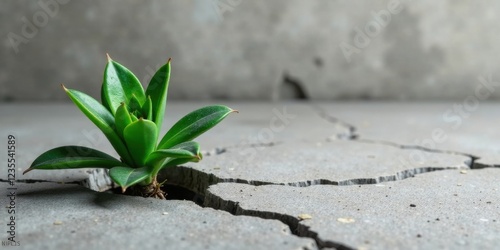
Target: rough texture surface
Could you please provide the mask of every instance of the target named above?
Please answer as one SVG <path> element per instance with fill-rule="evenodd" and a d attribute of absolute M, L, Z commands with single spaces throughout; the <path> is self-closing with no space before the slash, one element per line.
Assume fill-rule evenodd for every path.
<path fill-rule="evenodd" d="M 499 105 L 495 103 L 488 103 L 460 102 L 458 103 L 426 103 L 400 104 L 396 105 L 388 103 L 361 103 L 317 104 L 323 111 L 336 118 L 348 123 L 355 124 L 355 132 L 361 139 L 378 143 L 387 143 L 410 147 L 417 147 L 444 152 L 452 152 L 465 154 L 480 158 L 475 163 L 474 167 L 500 166 L 500 134 L 495 124 L 500 124 L 500 116 L 496 115 L 499 109 Z"/>
<path fill-rule="evenodd" d="M 147 83 L 155 70 L 170 57 L 173 57 L 174 72 L 170 92 L 171 98 L 196 100 L 203 99 L 257 99 L 264 100 L 306 97 L 313 99 L 371 99 L 462 100 L 472 94 L 479 85 L 478 76 L 499 72 L 499 16 L 495 14 L 500 2 L 492 0 L 482 1 L 471 8 L 467 2 L 422 0 L 418 1 L 396 0 L 370 1 L 274 0 L 228 0 L 152 1 L 116 0 L 101 1 L 49 0 L 36 1 L 22 0 L 3 0 L 0 11 L 0 101 L 68 100 L 59 87 L 60 82 L 98 96 L 107 52 L 134 71 L 140 80 Z M 493 91 L 490 98 L 499 99 L 500 92 Z"/>
<path fill-rule="evenodd" d="M 471 158 L 460 155 L 433 153 L 412 149 L 403 149 L 388 145 L 367 143 L 362 143 L 354 141 L 337 140 L 323 143 L 306 143 L 298 142 L 281 144 L 269 147 L 243 148 L 229 149 L 225 152 L 215 157 L 207 157 L 197 164 L 188 164 L 173 170 L 168 169 L 165 172 L 166 178 L 172 182 L 201 193 L 211 184 L 219 182 L 235 182 L 250 183 L 254 185 L 271 184 L 280 184 L 296 186 L 305 186 L 323 184 L 343 185 L 364 184 L 372 184 L 389 181 L 401 180 L 422 173 L 450 168 L 465 169 L 471 164 Z M 412 158 L 424 159 L 423 163 L 412 162 Z"/>
<path fill-rule="evenodd" d="M 457 249 L 493 249 L 498 246 L 500 230 L 500 187 L 498 183 L 500 173 L 498 169 L 473 170 L 463 174 L 455 170 L 433 172 L 398 182 L 385 183 L 381 185 L 353 186 L 340 186 L 322 185 L 299 188 L 295 187 L 269 185 L 256 187 L 252 185 L 228 183 L 218 184 L 210 187 L 205 202 L 208 206 L 229 211 L 235 214 L 280 219 L 290 225 L 295 225 L 301 235 L 316 236 L 322 247 L 335 247 L 344 246 L 361 249 L 432 249 L 436 248 Z M 298 221 L 305 214 L 309 215 L 310 219 Z"/>
<path fill-rule="evenodd" d="M 28 248 L 85 248 L 90 241 L 99 242 L 100 246 L 145 247 L 237 249 L 288 249 L 324 247 L 329 248 L 390 249 L 485 249 L 497 247 L 499 241 L 500 160 L 499 156 L 500 133 L 494 125 L 500 122 L 495 114 L 500 104 L 482 103 L 474 108 L 463 104 L 464 110 L 455 107 L 461 104 L 387 103 L 224 103 L 241 113 L 233 114 L 212 130 L 197 139 L 205 152 L 201 162 L 168 169 L 161 174 L 172 185 L 165 187 L 169 197 L 186 201 L 167 200 L 163 201 L 96 192 L 114 187 L 104 170 L 81 169 L 54 171 L 32 171 L 25 175 L 20 175 L 39 154 L 53 147 L 64 145 L 78 145 L 97 148 L 114 156 L 114 151 L 100 131 L 73 105 L 1 105 L 0 110 L 0 134 L 6 144 L 8 135 L 16 136 L 17 222 L 17 234 L 22 246 Z M 174 103 L 168 104 L 163 133 L 185 114 L 208 103 Z M 7 191 L 7 167 L 0 174 L 0 189 Z M 5 147 L 0 162 L 7 165 L 8 155 Z M 6 208 L 0 214 L 3 226 L 7 223 Z M 195 204 L 206 204 L 206 209 Z M 234 216 L 244 214 L 252 217 Z"/>
<path fill-rule="evenodd" d="M 297 237 L 291 234 L 287 225 L 275 220 L 267 220 L 244 216 L 234 216 L 222 211 L 216 211 L 210 208 L 202 208 L 192 202 L 184 201 L 164 201 L 103 193 L 97 193 L 75 185 L 41 184 L 32 185 L 26 184 L 17 184 L 18 237 L 24 249 L 87 249 L 92 248 L 103 249 L 112 248 L 135 249 L 141 248 L 148 249 L 162 248 L 175 249 L 316 249 L 314 241 L 310 239 Z M 6 217 L 6 211 L 2 209 L 2 222 Z M 7 185 L 1 184 L 2 189 Z"/>

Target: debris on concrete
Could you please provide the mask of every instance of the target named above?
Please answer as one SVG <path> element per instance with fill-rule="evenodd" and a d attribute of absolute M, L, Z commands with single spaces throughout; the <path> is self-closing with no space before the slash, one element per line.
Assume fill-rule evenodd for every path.
<path fill-rule="evenodd" d="M 314 218 L 310 215 L 308 214 L 299 214 L 297 217 L 301 220 L 306 220 Z"/>

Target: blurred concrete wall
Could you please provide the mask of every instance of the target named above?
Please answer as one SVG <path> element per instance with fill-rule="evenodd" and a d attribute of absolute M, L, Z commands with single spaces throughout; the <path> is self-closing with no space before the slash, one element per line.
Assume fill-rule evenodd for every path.
<path fill-rule="evenodd" d="M 133 71 L 144 84 L 148 82 L 153 72 L 171 56 L 173 60 L 173 74 L 169 93 L 171 99 L 246 99 L 269 100 L 296 98 L 324 99 L 463 100 L 472 95 L 499 100 L 500 64 L 500 1 L 421 0 L 417 1 L 394 0 L 368 1 L 337 0 L 177 0 L 173 1 L 117 0 L 98 1 L 54 0 L 5 0 L 0 2 L 0 101 L 42 101 L 69 100 L 60 88 L 61 83 L 98 97 L 107 53 Z"/>

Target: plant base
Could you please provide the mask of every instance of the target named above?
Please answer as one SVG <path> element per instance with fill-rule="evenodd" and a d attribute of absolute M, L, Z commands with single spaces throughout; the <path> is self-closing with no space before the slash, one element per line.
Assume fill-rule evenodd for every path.
<path fill-rule="evenodd" d="M 164 182 L 159 183 L 155 179 L 151 184 L 144 186 L 136 185 L 132 187 L 131 188 L 131 194 L 136 196 L 149 197 L 166 200 L 167 193 L 161 189 L 162 186 Z"/>

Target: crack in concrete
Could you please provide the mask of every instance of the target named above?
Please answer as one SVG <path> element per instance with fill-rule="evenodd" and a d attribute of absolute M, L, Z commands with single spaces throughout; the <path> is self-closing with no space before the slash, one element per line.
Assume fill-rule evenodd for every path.
<path fill-rule="evenodd" d="M 347 136 L 341 135 L 337 135 L 336 138 L 339 139 L 349 140 L 368 143 L 378 144 L 391 146 L 403 149 L 411 149 L 434 153 L 457 155 L 465 156 L 471 158 L 471 160 L 468 164 L 470 169 L 479 169 L 498 166 L 495 164 L 494 166 L 482 164 L 478 164 L 477 160 L 481 159 L 481 157 L 475 155 L 457 151 L 449 150 L 434 149 L 416 145 L 409 145 L 399 144 L 394 142 L 379 140 L 374 140 L 361 138 L 361 135 L 357 134 L 357 128 L 353 125 L 331 115 L 322 107 L 314 103 L 311 105 L 313 109 L 320 117 L 333 124 L 343 126 L 349 129 L 350 134 Z M 331 141 L 331 137 L 326 139 Z"/>
<path fill-rule="evenodd" d="M 239 183 L 256 186 L 267 185 L 282 185 L 298 187 L 306 187 L 314 185 L 337 185 L 341 186 L 350 185 L 355 185 L 376 184 L 384 182 L 402 180 L 413 177 L 418 174 L 449 169 L 457 169 L 449 167 L 426 167 L 409 169 L 397 172 L 393 175 L 374 177 L 376 178 L 360 178 L 341 181 L 333 181 L 325 179 L 310 180 L 287 183 L 277 183 L 261 181 L 248 180 L 237 178 L 221 178 L 211 173 L 206 173 L 196 169 L 179 166 L 161 174 L 168 178 L 170 183 L 190 190 L 203 197 L 203 207 L 209 207 L 218 210 L 226 211 L 236 216 L 243 215 L 276 220 L 280 221 L 288 226 L 293 234 L 302 237 L 310 238 L 316 241 L 318 247 L 323 248 L 348 249 L 355 249 L 341 243 L 329 240 L 325 241 L 318 237 L 318 233 L 314 232 L 307 226 L 301 223 L 299 218 L 290 215 L 256 210 L 246 210 L 241 207 L 238 202 L 225 200 L 213 194 L 209 190 L 209 186 L 221 183 Z M 475 162 L 479 157 L 469 154 L 446 150 L 437 150 L 414 145 L 401 145 L 393 142 L 362 139 L 356 133 L 357 130 L 355 126 L 330 115 L 322 108 L 316 104 L 312 104 L 312 107 L 319 116 L 330 123 L 346 128 L 348 132 L 347 134 L 337 134 L 337 139 L 347 140 L 351 140 L 363 143 L 369 143 L 387 145 L 403 149 L 423 150 L 427 152 L 460 155 L 469 157 L 470 161 L 464 162 L 472 169 L 476 166 Z M 15 182 L 26 183 L 49 182 L 63 184 L 77 184 L 98 192 L 106 191 L 114 187 L 114 183 L 110 179 L 106 171 L 94 171 L 89 173 L 88 179 L 80 181 L 67 182 L 63 182 L 29 179 L 19 180 Z M 217 147 L 209 151 L 201 152 L 207 156 L 213 156 L 223 154 L 230 148 L 265 147 L 270 147 L 283 143 L 281 142 L 272 142 L 270 143 L 259 143 L 235 145 L 224 147 Z M 8 180 L 0 179 L 0 182 L 11 182 Z"/>
<path fill-rule="evenodd" d="M 57 181 L 50 181 L 38 179 L 17 179 L 13 182 L 18 183 L 24 183 L 28 184 L 37 183 L 50 183 L 67 184 L 77 184 L 81 183 L 78 181 L 67 182 Z M 0 182 L 9 183 L 12 181 L 10 180 L 0 179 Z"/>
<path fill-rule="evenodd" d="M 181 166 L 177 167 L 161 173 L 160 179 L 167 179 L 169 184 L 180 186 L 202 195 L 205 193 L 209 186 L 221 183 L 237 183 L 246 184 L 254 186 L 269 185 L 280 185 L 296 187 L 307 187 L 315 185 L 335 185 L 339 186 L 358 185 L 371 185 L 385 182 L 398 181 L 414 177 L 417 175 L 435 171 L 450 170 L 457 170 L 457 168 L 449 167 L 423 167 L 403 170 L 391 175 L 381 176 L 370 178 L 357 178 L 340 181 L 334 181 L 326 179 L 320 179 L 291 182 L 272 182 L 253 180 L 248 180 L 237 178 L 221 178 L 212 173 L 208 173 L 192 168 Z M 467 165 L 472 164 L 468 161 L 465 161 Z"/>
<path fill-rule="evenodd" d="M 326 241 L 321 239 L 316 232 L 312 231 L 309 227 L 301 223 L 299 218 L 290 215 L 270 212 L 266 211 L 250 210 L 243 209 L 239 204 L 239 202 L 225 200 L 218 196 L 213 194 L 207 189 L 204 202 L 204 206 L 213 208 L 213 209 L 226 211 L 236 216 L 249 216 L 267 219 L 278 220 L 287 225 L 288 225 L 292 233 L 300 237 L 310 238 L 316 241 L 317 246 L 321 249 L 328 248 L 332 248 L 344 250 L 349 250 L 354 249 L 342 243 L 328 240 Z"/>
<path fill-rule="evenodd" d="M 46 183 L 69 184 L 74 184 L 82 186 L 91 190 L 99 192 L 103 192 L 111 189 L 116 187 L 116 186 L 109 176 L 107 169 L 98 168 L 98 169 L 87 170 L 88 177 L 80 181 L 71 181 L 67 182 L 63 181 L 54 181 L 39 179 L 17 179 L 13 182 L 18 183 L 24 183 L 28 184 L 39 183 Z M 11 180 L 0 179 L 0 182 L 10 183 Z"/>
<path fill-rule="evenodd" d="M 435 149 L 424 147 L 416 145 L 408 145 L 400 144 L 388 141 L 379 140 L 375 140 L 365 139 L 360 138 L 355 140 L 356 141 L 370 143 L 377 144 L 381 144 L 385 145 L 392 146 L 403 149 L 411 149 L 420 150 L 433 153 L 438 153 L 456 155 L 460 155 L 476 159 L 479 159 L 479 157 L 474 155 L 456 151 Z"/>
<path fill-rule="evenodd" d="M 187 167 L 182 166 L 178 166 L 169 170 L 160 172 L 158 177 L 161 181 L 161 179 L 167 179 L 167 183 L 185 188 L 201 195 L 204 195 L 209 186 L 220 183 L 238 183 L 247 184 L 255 186 L 266 185 L 274 185 L 277 183 L 270 182 L 254 181 L 236 178 L 221 178 L 212 173 L 206 173 L 199 170 Z"/>
<path fill-rule="evenodd" d="M 316 114 L 326 121 L 332 124 L 338 125 L 347 129 L 348 133 L 346 134 L 337 134 L 335 135 L 337 139 L 346 140 L 354 140 L 360 136 L 356 133 L 357 130 L 355 126 L 331 115 L 323 108 L 317 104 L 315 103 L 311 103 L 311 107 Z"/>
<path fill-rule="evenodd" d="M 493 168 L 500 168 L 500 163 L 496 164 L 487 164 L 478 162 L 476 162 L 482 158 L 478 158 L 473 160 L 475 161 L 472 164 L 472 169 L 476 169 Z"/>
<path fill-rule="evenodd" d="M 363 143 L 369 143 L 390 146 L 406 150 L 419 150 L 432 153 L 448 154 L 453 155 L 459 155 L 471 158 L 471 161 L 466 163 L 471 169 L 473 168 L 473 164 L 475 160 L 479 159 L 479 157 L 469 154 L 455 151 L 434 149 L 424 147 L 416 145 L 407 145 L 399 144 L 392 142 L 379 140 L 375 140 L 365 139 L 360 138 L 358 139 L 352 140 L 355 141 Z"/>

